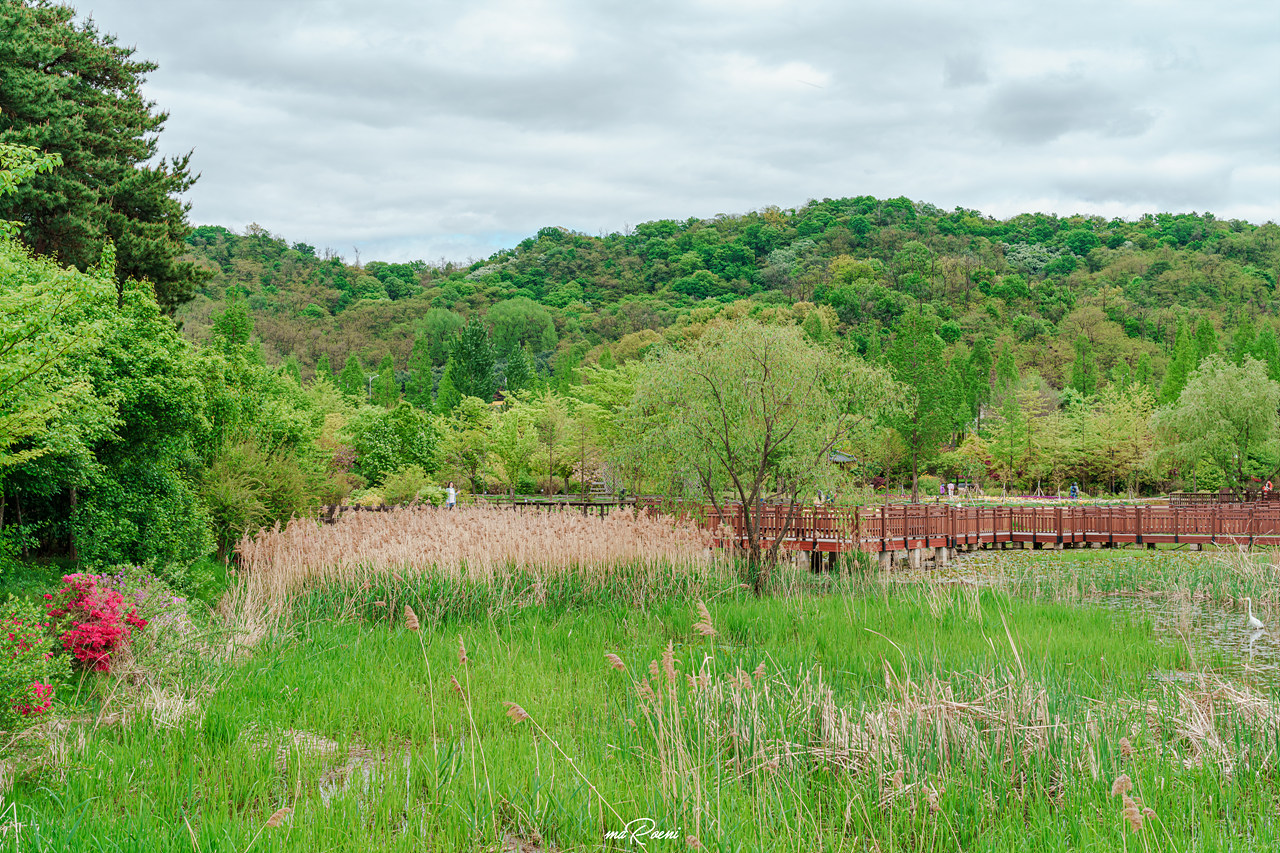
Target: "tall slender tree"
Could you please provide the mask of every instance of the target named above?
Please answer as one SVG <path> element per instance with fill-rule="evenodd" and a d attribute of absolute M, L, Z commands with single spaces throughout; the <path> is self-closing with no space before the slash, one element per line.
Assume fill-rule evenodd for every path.
<path fill-rule="evenodd" d="M 913 391 L 903 411 L 889 421 L 902 436 L 910 457 L 912 474 L 912 502 L 919 502 L 918 480 L 920 464 L 935 452 L 950 422 L 947 403 L 947 371 L 943 357 L 944 343 L 934 330 L 933 320 L 918 309 L 903 315 L 894 330 L 893 341 L 887 353 L 887 361 L 894 378 Z"/>
<path fill-rule="evenodd" d="M 456 360 L 460 373 L 455 381 L 458 391 L 465 396 L 478 397 L 487 403 L 493 400 L 495 386 L 495 356 L 488 330 L 478 317 L 472 317 L 460 333 L 454 346 L 452 358 Z"/>
<path fill-rule="evenodd" d="M 349 354 L 343 369 L 338 378 L 338 385 L 343 394 L 352 401 L 365 402 L 368 398 L 368 393 L 366 387 L 366 375 L 355 353 Z"/>

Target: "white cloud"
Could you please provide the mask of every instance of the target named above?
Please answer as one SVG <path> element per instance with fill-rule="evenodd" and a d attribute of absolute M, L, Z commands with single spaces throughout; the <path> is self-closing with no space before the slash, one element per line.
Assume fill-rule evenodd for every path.
<path fill-rule="evenodd" d="M 145 91 L 172 115 L 160 143 L 168 154 L 195 148 L 194 167 L 204 175 L 190 194 L 193 221 L 240 227 L 254 220 L 292 240 L 389 259 L 481 256 L 552 223 L 592 233 L 656 218 L 706 216 L 849 194 L 898 195 L 1005 216 L 1026 210 L 1132 215 L 1153 210 L 1194 209 L 1258 221 L 1280 216 L 1280 105 L 1270 91 L 1280 72 L 1280 22 L 1269 3 L 1237 4 L 1206 14 L 1202 4 L 1167 2 L 1152 10 L 1094 0 L 1042 8 L 1003 0 L 958 5 L 940 2 L 685 3 L 605 4 L 583 0 L 490 0 L 467 4 L 402 0 L 233 2 L 199 6 L 147 0 L 84 0 L 99 25 L 159 64 Z"/>

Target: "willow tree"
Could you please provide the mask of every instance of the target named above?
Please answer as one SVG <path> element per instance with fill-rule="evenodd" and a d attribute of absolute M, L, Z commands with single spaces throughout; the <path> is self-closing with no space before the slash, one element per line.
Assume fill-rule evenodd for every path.
<path fill-rule="evenodd" d="M 1280 406 L 1280 384 L 1268 378 L 1266 365 L 1248 356 L 1238 367 L 1216 353 L 1207 357 L 1194 371 L 1174 404 L 1158 412 L 1153 421 L 1165 458 L 1184 465 L 1193 464 L 1198 460 L 1207 461 L 1241 490 L 1245 481 L 1244 470 L 1250 456 L 1274 445 L 1277 438 L 1277 410 Z"/>
<path fill-rule="evenodd" d="M 782 543 L 802 501 L 816 488 L 829 487 L 839 472 L 828 457 L 859 421 L 876 416 L 887 402 L 897 398 L 887 373 L 810 341 L 799 327 L 761 325 L 752 321 L 710 326 L 699 339 L 679 348 L 665 349 L 652 356 L 639 377 L 629 416 L 631 453 L 646 460 L 651 470 L 663 465 L 720 511 L 727 495 L 742 506 L 746 537 L 745 550 L 749 577 L 757 594 L 765 588 Z M 787 509 L 782 529 L 771 544 L 765 544 L 758 515 L 761 503 L 784 504 Z"/>

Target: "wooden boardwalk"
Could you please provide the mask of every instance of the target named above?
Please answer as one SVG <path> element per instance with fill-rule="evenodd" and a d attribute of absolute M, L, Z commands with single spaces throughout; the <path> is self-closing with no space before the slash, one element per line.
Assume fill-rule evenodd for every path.
<path fill-rule="evenodd" d="M 788 524 L 786 506 L 760 506 L 756 515 L 765 547 L 782 538 L 782 547 L 794 550 L 836 553 L 858 550 L 875 553 L 930 548 L 963 549 L 1021 543 L 1025 547 L 1069 547 L 1174 544 L 1202 545 L 1225 544 L 1280 546 L 1280 505 L 1268 503 L 1154 507 L 1146 506 L 969 507 L 943 504 L 850 508 L 797 508 Z M 705 508 L 703 525 L 714 533 L 717 546 L 727 547 L 746 544 L 745 520 L 739 504 L 717 510 Z"/>

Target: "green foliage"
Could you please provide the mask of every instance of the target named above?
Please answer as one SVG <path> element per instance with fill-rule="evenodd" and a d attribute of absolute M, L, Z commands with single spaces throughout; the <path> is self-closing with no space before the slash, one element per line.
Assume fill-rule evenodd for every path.
<path fill-rule="evenodd" d="M 361 410 L 351 424 L 350 430 L 359 471 L 372 482 L 380 483 L 390 474 L 410 465 L 418 465 L 427 473 L 435 472 L 437 465 L 436 455 L 439 444 L 439 433 L 430 416 L 404 401 L 389 410 L 366 408 Z"/>
<path fill-rule="evenodd" d="M 507 394 L 512 394 L 532 387 L 535 379 L 529 357 L 522 346 L 518 346 L 510 351 L 506 363 L 504 373 L 504 389 Z"/>
<path fill-rule="evenodd" d="M 1176 404 L 1158 412 L 1154 424 L 1165 442 L 1169 458 L 1185 467 L 1207 461 L 1239 490 L 1245 482 L 1244 471 L 1252 455 L 1272 451 L 1277 435 L 1277 412 L 1280 407 L 1280 384 L 1268 378 L 1266 365 L 1249 357 L 1239 367 L 1216 354 L 1208 356 L 1191 375 Z"/>
<path fill-rule="evenodd" d="M 62 164 L 61 155 L 56 153 L 46 153 L 31 147 L 0 142 L 0 197 L 13 193 L 21 183 L 37 174 L 49 172 Z M 0 219 L 0 238 L 15 237 L 23 225 L 21 221 Z"/>
<path fill-rule="evenodd" d="M 120 282 L 135 279 L 151 281 L 160 305 L 168 314 L 190 299 L 203 276 L 191 262 L 178 261 L 189 229 L 186 218 L 188 206 L 179 199 L 197 180 L 189 168 L 190 155 L 158 159 L 158 137 L 167 117 L 141 95 L 142 80 L 157 66 L 133 58 L 133 49 L 120 46 L 113 37 L 98 32 L 92 19 L 77 20 L 73 8 L 41 0 L 10 0 L 0 6 L 0 78 L 6 82 L 0 93 L 0 141 L 29 146 L 59 157 L 63 166 L 37 174 L 8 194 L 0 194 L 0 219 L 22 222 L 21 237 L 34 251 L 86 271 L 99 262 L 107 240 L 116 246 L 114 274 Z"/>
<path fill-rule="evenodd" d="M 251 534 L 278 521 L 285 522 L 296 516 L 305 517 L 314 511 L 320 502 L 323 486 L 318 466 L 288 450 L 267 451 L 251 438 L 224 445 L 214 457 L 204 476 L 202 497 L 211 517 L 219 553 L 227 555 L 242 535 Z"/>
<path fill-rule="evenodd" d="M 548 309 L 526 297 L 517 297 L 496 303 L 490 310 L 486 318 L 493 332 L 492 340 L 494 348 L 501 353 L 507 353 L 522 347 L 535 351 L 548 351 L 556 349 L 557 339 L 553 318 Z"/>
<path fill-rule="evenodd" d="M 373 383 L 372 390 L 372 404 L 389 408 L 393 407 L 399 399 L 400 395 L 399 385 L 396 380 L 394 362 L 391 356 L 387 355 L 383 359 L 380 365 L 378 374 Z"/>
<path fill-rule="evenodd" d="M 944 343 L 935 333 L 933 320 L 918 310 L 903 316 L 894 330 L 893 342 L 887 353 L 887 362 L 895 380 L 915 393 L 909 392 L 903 408 L 889 421 L 903 438 L 911 460 L 913 480 L 912 500 L 918 500 L 918 476 L 920 463 L 930 456 L 951 425 L 949 401 L 953 393 L 943 358 Z"/>
<path fill-rule="evenodd" d="M 430 345 L 425 335 L 419 334 L 415 337 L 413 347 L 407 364 L 408 378 L 405 387 L 405 396 L 411 403 L 420 408 L 431 408 L 433 403 L 433 390 L 435 382 L 432 357 L 430 351 Z"/>
<path fill-rule="evenodd" d="M 338 377 L 338 386 L 347 399 L 354 402 L 368 400 L 368 392 L 366 384 L 366 376 L 358 358 L 354 353 L 350 353 L 343 368 Z"/>
<path fill-rule="evenodd" d="M 57 635 L 46 628 L 49 618 L 42 607 L 35 600 L 23 599 L 10 595 L 0 606 L 0 660 L 5 662 L 0 669 L 0 731 L 11 732 L 39 722 L 43 715 L 52 711 L 52 703 L 45 700 L 56 699 L 57 688 L 71 679 L 70 659 L 56 644 Z"/>
<path fill-rule="evenodd" d="M 333 373 L 328 353 L 322 353 L 317 361 L 315 368 L 315 373 L 316 379 L 333 380 Z"/>
<path fill-rule="evenodd" d="M 463 398 L 463 393 L 458 389 L 466 384 L 460 363 L 456 358 L 450 357 L 444 368 L 440 382 L 436 392 L 435 410 L 442 415 L 450 414 Z"/>
<path fill-rule="evenodd" d="M 1081 333 L 1074 342 L 1075 358 L 1072 367 L 1070 386 L 1083 396 L 1087 397 L 1092 395 L 1097 389 L 1098 384 L 1097 367 L 1091 343 L 1085 335 Z"/>
<path fill-rule="evenodd" d="M 457 371 L 452 378 L 456 389 L 464 396 L 478 397 L 486 402 L 492 400 L 496 386 L 495 371 L 495 356 L 487 328 L 474 316 L 461 331 L 456 341 L 451 358 L 456 361 Z"/>
<path fill-rule="evenodd" d="M 404 504 L 416 501 L 424 502 L 434 506 L 442 505 L 445 495 L 443 489 L 435 485 L 431 476 L 419 465 L 409 465 L 387 476 L 380 491 L 387 504 Z"/>

